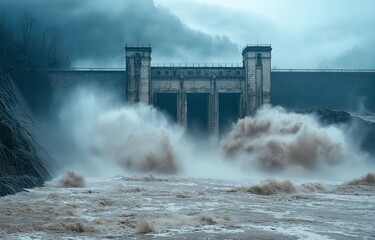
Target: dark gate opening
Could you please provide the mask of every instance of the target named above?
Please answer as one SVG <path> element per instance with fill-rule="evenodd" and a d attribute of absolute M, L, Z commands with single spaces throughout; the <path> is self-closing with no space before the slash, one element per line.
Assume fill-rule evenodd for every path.
<path fill-rule="evenodd" d="M 224 134 L 228 132 L 232 129 L 232 124 L 237 122 L 237 121 L 240 116 L 240 94 L 238 93 L 219 93 L 219 131 L 220 135 Z"/>
<path fill-rule="evenodd" d="M 154 104 L 156 108 L 164 114 L 171 120 L 174 122 L 177 122 L 177 93 L 155 93 Z"/>
<path fill-rule="evenodd" d="M 208 117 L 209 97 L 209 93 L 190 93 L 188 94 L 187 95 L 187 128 L 190 134 L 208 134 L 209 130 Z"/>

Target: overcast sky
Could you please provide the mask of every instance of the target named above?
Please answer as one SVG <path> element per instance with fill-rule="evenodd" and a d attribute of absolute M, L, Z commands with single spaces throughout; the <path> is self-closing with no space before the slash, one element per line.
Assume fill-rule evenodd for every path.
<path fill-rule="evenodd" d="M 273 44 L 272 62 L 273 68 L 375 68 L 375 31 L 373 30 L 375 22 L 375 1 L 371 0 L 170 0 L 53 0 L 1 0 L 0 8 L 5 9 L 6 18 L 15 31 L 21 28 L 22 14 L 26 9 L 35 19 L 33 31 L 35 38 L 48 27 L 57 27 L 61 33 L 61 48 L 72 54 L 74 67 L 124 67 L 124 42 L 151 43 L 153 48 L 153 62 L 241 62 L 241 48 L 247 44 Z"/>
<path fill-rule="evenodd" d="M 169 9 L 181 19 L 189 27 L 211 34 L 225 35 L 236 44 L 243 46 L 248 43 L 271 43 L 273 48 L 273 66 L 280 68 L 312 68 L 331 67 L 354 68 L 375 68 L 375 32 L 374 28 L 375 20 L 375 1 L 367 0 L 240 0 L 155 0 L 155 4 Z"/>

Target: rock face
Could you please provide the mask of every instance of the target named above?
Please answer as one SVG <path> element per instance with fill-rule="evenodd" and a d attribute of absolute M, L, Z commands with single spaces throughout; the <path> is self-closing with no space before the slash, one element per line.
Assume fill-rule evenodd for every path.
<path fill-rule="evenodd" d="M 52 170 L 50 162 L 40 146 L 36 138 L 35 131 L 32 120 L 20 96 L 16 87 L 9 76 L 0 69 L 0 196 L 11 194 L 21 191 L 25 188 L 29 188 L 42 185 L 44 181 L 52 178 Z"/>
<path fill-rule="evenodd" d="M 365 151 L 371 154 L 375 159 L 375 117 L 373 114 L 365 112 L 358 114 L 352 114 L 344 111 L 338 110 L 333 110 L 318 108 L 310 108 L 310 109 L 298 111 L 299 113 L 308 114 L 313 114 L 318 117 L 319 121 L 324 125 L 337 124 L 346 124 L 351 126 L 350 130 L 352 137 L 360 142 L 360 148 Z"/>
<path fill-rule="evenodd" d="M 338 110 L 332 110 L 320 108 L 310 108 L 303 110 L 297 111 L 298 113 L 307 114 L 314 114 L 318 117 L 320 122 L 325 125 L 334 124 L 349 123 L 352 119 L 352 117 L 350 113 L 344 111 Z"/>

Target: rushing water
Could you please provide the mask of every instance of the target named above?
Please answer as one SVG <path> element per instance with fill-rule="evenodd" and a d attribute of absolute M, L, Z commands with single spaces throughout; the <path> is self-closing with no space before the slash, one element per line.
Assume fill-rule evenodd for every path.
<path fill-rule="evenodd" d="M 128 238 L 187 239 L 253 239 L 375 239 L 375 219 L 374 215 L 375 205 L 375 187 L 370 185 L 340 185 L 336 183 L 328 183 L 304 185 L 294 185 L 292 191 L 282 191 L 267 195 L 259 195 L 249 192 L 249 187 L 255 183 L 250 180 L 230 181 L 194 178 L 164 177 L 156 178 L 151 175 L 133 177 L 91 178 L 86 180 L 86 186 L 82 188 L 62 188 L 54 181 L 43 187 L 1 198 L 0 205 L 0 238 L 11 239 L 120 239 Z"/>
<path fill-rule="evenodd" d="M 263 108 L 254 116 L 239 120 L 230 133 L 221 139 L 193 138 L 187 137 L 182 127 L 171 123 L 161 114 L 151 107 L 140 104 L 129 106 L 114 105 L 110 98 L 84 89 L 74 92 L 63 105 L 58 115 L 58 121 L 49 123 L 44 129 L 45 147 L 57 161 L 62 171 L 73 169 L 86 176 L 86 183 L 72 172 L 63 184 L 56 179 L 42 187 L 0 198 L 0 238 L 9 239 L 122 239 L 127 238 L 220 239 L 375 239 L 375 207 L 374 176 L 369 174 L 367 180 L 342 184 L 354 177 L 375 169 L 370 156 L 360 151 L 357 142 L 351 139 L 342 127 L 321 125 L 313 116 L 287 112 L 280 108 Z M 269 180 L 257 182 L 270 176 L 292 180 L 283 181 Z M 146 173 L 163 174 L 156 178 L 152 175 L 131 176 L 136 173 Z M 318 179 L 321 183 L 308 183 L 310 179 Z M 72 184 L 78 188 L 71 188 Z"/>
<path fill-rule="evenodd" d="M 255 176 L 262 178 L 272 175 L 289 177 L 298 176 L 302 178 L 313 177 L 324 177 L 336 181 L 363 174 L 369 170 L 367 156 L 357 148 L 361 141 L 351 139 L 342 127 L 334 126 L 322 126 L 314 116 L 289 112 L 279 107 L 266 107 L 259 110 L 255 116 L 239 120 L 233 127 L 232 131 L 220 139 L 203 137 L 188 138 L 184 128 L 177 124 L 169 122 L 162 114 L 152 107 L 141 104 L 123 106 L 115 103 L 107 93 L 92 91 L 85 88 L 78 88 L 67 97 L 58 114 L 58 121 L 52 121 L 49 128 L 45 127 L 45 145 L 48 151 L 59 163 L 63 171 L 72 169 L 92 177 L 107 176 L 118 174 L 141 172 L 145 173 L 152 172 L 191 177 L 233 178 Z"/>

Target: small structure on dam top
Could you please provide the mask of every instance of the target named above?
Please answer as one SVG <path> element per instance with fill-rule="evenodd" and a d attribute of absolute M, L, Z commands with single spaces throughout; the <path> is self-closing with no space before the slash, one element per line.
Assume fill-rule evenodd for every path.
<path fill-rule="evenodd" d="M 270 103 L 271 75 L 271 45 L 248 45 L 242 50 L 243 62 L 242 66 L 213 66 L 208 65 L 188 66 L 151 66 L 151 54 L 152 50 L 150 45 L 126 45 L 126 99 L 130 102 L 142 102 L 146 104 L 152 104 L 168 114 L 175 121 L 193 131 L 205 132 L 216 134 L 223 131 L 239 118 L 252 114 L 261 106 Z"/>
<path fill-rule="evenodd" d="M 14 80 L 33 111 L 39 114 L 44 114 L 47 108 L 53 110 L 59 107 L 54 95 L 58 92 L 67 92 L 78 86 L 97 86 L 124 101 L 135 102 L 143 102 L 154 106 L 168 114 L 172 120 L 186 127 L 190 133 L 196 131 L 215 134 L 224 132 L 230 129 L 232 123 L 245 116 L 253 113 L 259 106 L 270 103 L 274 106 L 280 106 L 289 110 L 305 110 L 309 108 L 322 108 L 358 112 L 368 111 L 375 112 L 375 69 L 271 69 L 271 45 L 250 45 L 245 47 L 242 52 L 244 63 L 236 65 L 206 65 L 202 64 L 190 66 L 184 65 L 156 66 L 151 63 L 151 45 L 126 45 L 126 69 L 101 68 L 33 69 L 25 69 L 16 71 L 12 73 Z"/>

